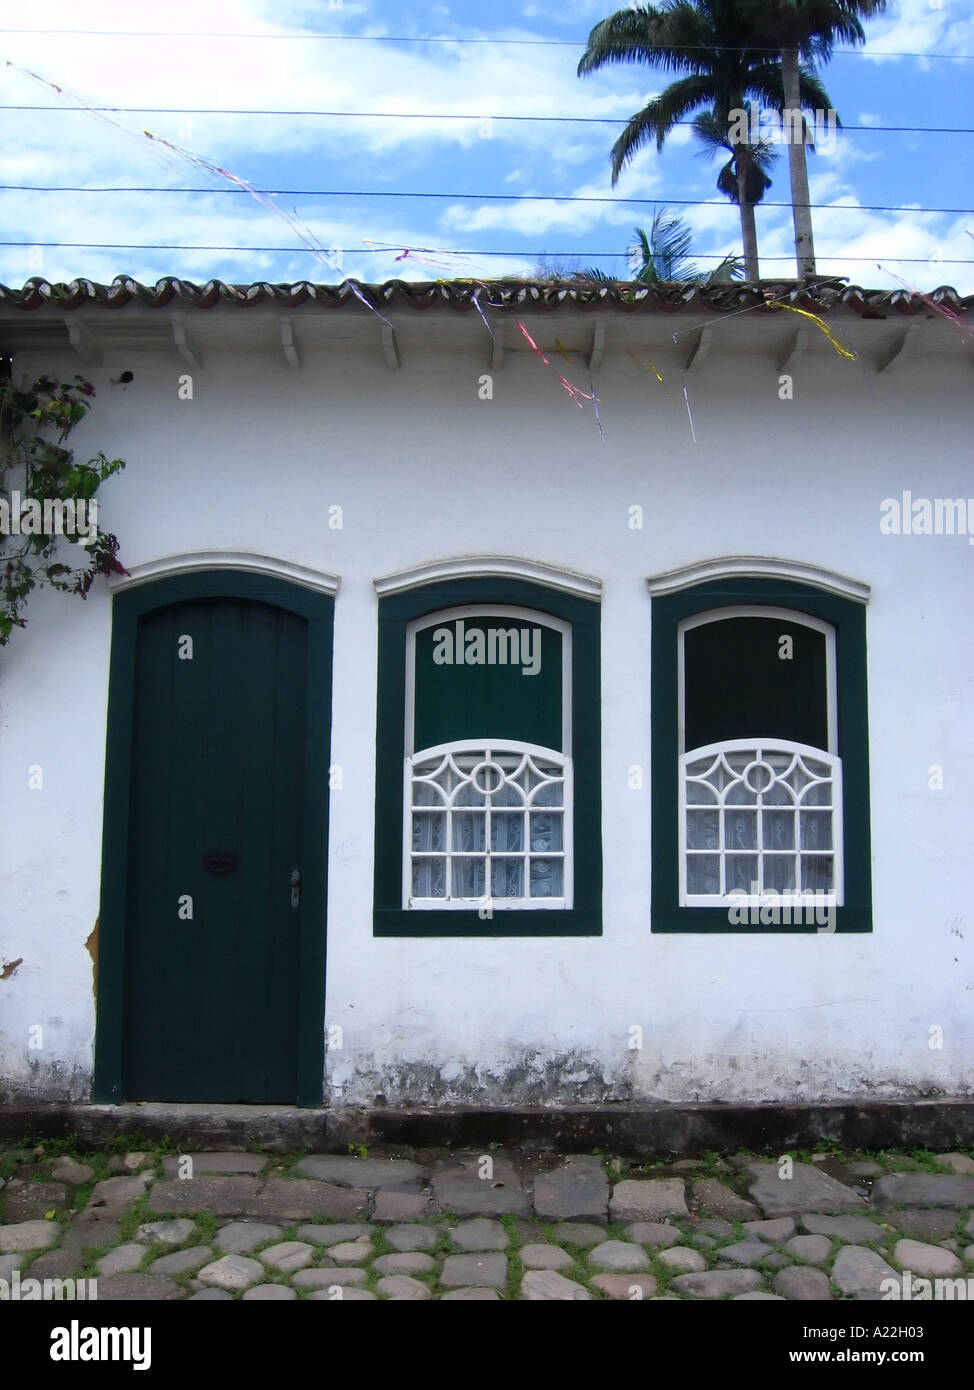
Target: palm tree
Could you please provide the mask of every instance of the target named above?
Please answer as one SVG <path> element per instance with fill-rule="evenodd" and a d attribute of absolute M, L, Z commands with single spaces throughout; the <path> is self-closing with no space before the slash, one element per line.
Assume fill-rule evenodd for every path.
<path fill-rule="evenodd" d="M 744 272 L 740 257 L 727 256 L 711 271 L 699 271 L 692 260 L 692 232 L 681 216 L 673 214 L 665 207 L 655 211 L 649 234 L 641 227 L 634 228 L 635 244 L 629 247 L 630 282 L 645 284 L 676 283 L 718 283 L 740 278 Z M 590 267 L 579 273 L 578 278 L 595 280 L 605 283 L 617 283 L 620 277 L 610 275 L 598 268 Z"/>
<path fill-rule="evenodd" d="M 753 24 L 741 17 L 738 0 L 663 0 L 662 4 L 618 11 L 594 27 L 577 69 L 581 77 L 614 63 L 644 62 L 651 67 L 680 74 L 662 93 L 631 117 L 612 149 L 612 182 L 614 187 L 622 170 L 651 139 L 660 150 L 674 127 L 692 113 L 706 107 L 714 125 L 726 133 L 741 219 L 746 278 L 753 281 L 759 278 L 753 211 L 757 193 L 769 186 L 758 178 L 767 162 L 759 144 L 731 142 L 732 112 L 741 112 L 747 101 L 755 99 L 779 113 L 784 107 L 781 61 L 760 46 Z M 828 97 L 818 79 L 806 68 L 799 68 L 799 95 L 804 106 L 828 106 Z"/>
<path fill-rule="evenodd" d="M 752 261 L 756 271 L 748 279 L 757 279 L 757 243 L 755 209 L 772 183 L 767 171 L 776 156 L 767 142 L 739 142 L 731 138 L 727 120 L 710 111 L 699 114 L 693 121 L 694 134 L 710 154 L 729 152 L 731 157 L 720 170 L 717 181 L 717 189 L 740 208 L 745 265 Z"/>
<path fill-rule="evenodd" d="M 856 46 L 865 42 L 865 34 L 860 20 L 886 12 L 886 0 L 739 0 L 741 15 L 780 53 L 785 109 L 798 112 L 804 104 L 801 94 L 800 59 L 828 62 L 836 40 Z M 801 119 L 801 138 L 797 138 L 793 125 L 786 129 L 798 275 L 803 277 L 815 274 L 815 261 L 805 145 L 808 137 L 805 122 Z M 827 100 L 818 110 L 831 110 L 831 103 Z"/>

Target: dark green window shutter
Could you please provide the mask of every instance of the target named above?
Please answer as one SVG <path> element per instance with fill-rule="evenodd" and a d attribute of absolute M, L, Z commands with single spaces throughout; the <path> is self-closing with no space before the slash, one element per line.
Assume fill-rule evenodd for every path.
<path fill-rule="evenodd" d="M 514 739 L 562 751 L 562 633 L 552 628 L 515 615 L 478 615 L 460 619 L 464 626 L 458 630 L 457 619 L 436 618 L 416 633 L 414 751 L 462 739 Z M 476 655 L 472 642 L 462 641 L 463 651 L 457 652 L 457 637 L 475 638 L 479 634 L 516 632 L 518 659 L 521 652 L 520 632 L 524 629 L 538 631 L 538 638 L 530 637 L 525 649 L 529 657 L 541 646 L 538 674 L 525 674 L 521 663 L 458 662 L 459 655 Z M 453 636 L 454 659 L 450 664 L 434 660 L 437 649 L 442 657 L 446 645 L 434 635 L 445 629 Z M 484 655 L 515 654 L 510 642 L 495 639 Z"/>
<path fill-rule="evenodd" d="M 685 631 L 685 751 L 722 741 L 754 737 L 787 739 L 828 750 L 826 665 L 826 641 L 824 633 L 797 622 L 790 623 L 776 617 L 738 616 L 700 624 Z M 781 637 L 791 638 L 791 656 L 784 660 L 778 655 Z"/>

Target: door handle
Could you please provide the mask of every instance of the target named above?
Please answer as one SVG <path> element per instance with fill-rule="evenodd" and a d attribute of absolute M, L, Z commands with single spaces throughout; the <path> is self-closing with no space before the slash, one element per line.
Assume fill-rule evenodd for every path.
<path fill-rule="evenodd" d="M 294 867 L 291 872 L 289 881 L 291 890 L 290 895 L 290 904 L 292 908 L 297 908 L 300 903 L 300 894 L 301 874 L 298 867 Z"/>

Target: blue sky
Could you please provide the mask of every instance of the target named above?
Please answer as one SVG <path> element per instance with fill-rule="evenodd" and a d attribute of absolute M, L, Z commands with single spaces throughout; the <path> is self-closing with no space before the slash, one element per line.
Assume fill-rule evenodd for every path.
<path fill-rule="evenodd" d="M 0 281 L 13 286 L 38 273 L 51 281 L 83 276 L 104 282 L 121 273 L 147 282 L 169 273 L 200 281 L 384 279 L 531 274 L 542 256 L 622 273 L 634 225 L 650 225 L 653 201 L 686 215 L 702 266 L 740 248 L 738 212 L 716 193 L 717 164 L 699 152 L 684 127 L 660 154 L 648 150 L 610 187 L 608 153 L 620 125 L 502 121 L 502 115 L 589 117 L 620 123 L 669 80 L 645 68 L 617 68 L 580 81 L 574 71 L 590 27 L 614 8 L 600 0 L 495 0 L 491 6 L 347 0 L 309 4 L 288 0 L 171 0 L 162 8 L 49 0 L 37 19 L 5 5 L 0 55 L 71 92 L 65 100 L 10 67 L 0 67 L 3 105 L 51 105 L 52 111 L 5 111 L 0 184 L 31 186 L 0 191 L 0 240 L 28 244 L 0 247 Z M 871 287 L 951 285 L 972 293 L 974 253 L 974 213 L 921 213 L 919 208 L 970 208 L 973 135 L 885 132 L 883 126 L 974 128 L 974 58 L 880 57 L 879 53 L 974 55 L 974 0 L 902 0 L 868 27 L 865 53 L 835 56 L 822 77 L 844 124 L 867 129 L 839 131 L 835 147 L 809 156 L 814 222 L 819 271 Z M 282 216 L 181 156 L 165 157 L 142 136 L 143 127 L 266 190 L 328 190 L 333 197 L 276 196 Z M 764 277 L 795 275 L 790 209 L 766 207 L 756 214 Z M 107 120 L 78 109 L 76 100 L 115 106 L 398 113 L 391 119 L 299 115 L 117 114 Z M 325 248 L 343 248 L 324 264 L 305 251 L 80 249 L 41 246 L 49 242 L 275 247 L 299 245 L 291 215 Z M 487 201 L 486 193 L 614 198 L 614 202 Z M 787 158 L 781 148 L 768 200 L 788 201 Z M 164 30 L 175 37 L 56 33 L 75 30 Z M 277 37 L 309 32 L 388 37 L 371 41 Z M 51 187 L 161 189 L 165 192 L 40 192 Z M 12 34 L 13 26 L 33 21 L 50 33 Z M 382 198 L 389 192 L 450 194 L 434 198 Z M 715 206 L 676 207 L 676 199 L 713 200 Z M 909 211 L 866 212 L 868 205 L 901 206 Z M 448 42 L 405 42 L 434 35 Z"/>

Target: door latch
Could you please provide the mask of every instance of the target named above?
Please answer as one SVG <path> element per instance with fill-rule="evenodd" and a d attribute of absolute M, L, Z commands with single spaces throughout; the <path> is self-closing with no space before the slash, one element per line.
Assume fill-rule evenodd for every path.
<path fill-rule="evenodd" d="M 292 908 L 298 908 L 300 901 L 300 894 L 301 874 L 299 868 L 297 867 L 292 869 L 290 876 L 290 885 L 291 889 L 290 898 L 290 904 Z"/>

